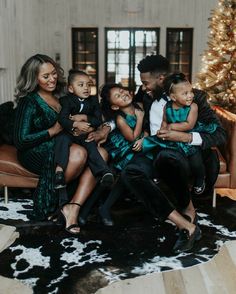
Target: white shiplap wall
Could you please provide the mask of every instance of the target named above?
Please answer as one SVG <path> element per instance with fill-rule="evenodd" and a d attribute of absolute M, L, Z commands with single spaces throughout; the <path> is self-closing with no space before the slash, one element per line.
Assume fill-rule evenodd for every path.
<path fill-rule="evenodd" d="M 67 71 L 71 66 L 71 27 L 99 27 L 99 83 L 104 83 L 104 27 L 160 27 L 160 53 L 165 55 L 166 37 L 166 27 L 194 27 L 193 60 L 193 78 L 200 67 L 200 56 L 207 47 L 208 30 L 210 11 L 217 6 L 218 0 L 100 0 L 0 0 L 0 103 L 5 101 L 14 99 L 14 90 L 16 78 L 22 65 L 27 58 L 38 52 L 47 54 L 54 58 L 58 52 L 60 55 L 62 67 Z"/>

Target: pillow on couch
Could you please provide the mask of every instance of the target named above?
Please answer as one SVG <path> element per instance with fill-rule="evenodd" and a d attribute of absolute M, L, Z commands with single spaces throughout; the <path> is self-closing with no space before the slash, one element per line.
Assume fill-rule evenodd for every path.
<path fill-rule="evenodd" d="M 15 115 L 16 109 L 14 108 L 14 104 L 11 100 L 0 105 L 0 144 L 6 144 L 13 145 L 14 123 L 15 121 Z"/>

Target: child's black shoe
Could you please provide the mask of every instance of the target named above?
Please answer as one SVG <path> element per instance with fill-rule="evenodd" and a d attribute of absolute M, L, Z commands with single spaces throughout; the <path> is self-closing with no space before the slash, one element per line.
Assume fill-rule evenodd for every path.
<path fill-rule="evenodd" d="M 201 186 L 195 186 L 193 187 L 193 191 L 195 195 L 200 195 L 204 192 L 205 188 L 205 182 L 204 180 Z"/>
<path fill-rule="evenodd" d="M 106 172 L 101 178 L 101 179 L 100 183 L 105 187 L 111 187 L 113 185 L 114 181 L 114 175 L 110 172 Z"/>
<path fill-rule="evenodd" d="M 66 187 L 65 179 L 64 174 L 64 172 L 62 171 L 58 171 L 60 172 L 56 172 L 54 180 L 54 189 L 56 190 L 61 189 Z"/>

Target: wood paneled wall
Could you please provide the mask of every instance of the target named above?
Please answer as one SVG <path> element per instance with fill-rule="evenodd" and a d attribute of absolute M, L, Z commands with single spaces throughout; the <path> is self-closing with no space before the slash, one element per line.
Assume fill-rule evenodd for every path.
<path fill-rule="evenodd" d="M 99 83 L 104 83 L 104 27 L 160 27 L 160 53 L 165 55 L 166 47 L 166 27 L 190 27 L 194 28 L 193 59 L 193 78 L 200 67 L 201 55 L 207 47 L 208 30 L 210 11 L 217 6 L 217 0 L 103 0 L 0 0 L 0 103 L 14 99 L 14 89 L 17 76 L 22 65 L 27 58 L 36 53 L 45 53 L 54 58 L 59 53 L 62 67 L 67 71 L 71 66 L 72 62 L 71 49 L 71 27 L 99 27 Z"/>

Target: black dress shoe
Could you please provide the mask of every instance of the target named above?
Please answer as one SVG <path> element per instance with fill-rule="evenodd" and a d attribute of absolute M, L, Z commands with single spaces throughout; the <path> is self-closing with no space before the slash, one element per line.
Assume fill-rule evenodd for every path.
<path fill-rule="evenodd" d="M 195 195 L 199 195 L 203 194 L 203 193 L 205 189 L 205 181 L 201 184 L 203 185 L 198 186 L 194 186 L 193 189 L 193 191 Z"/>
<path fill-rule="evenodd" d="M 189 231 L 185 229 L 180 230 L 179 236 L 173 248 L 173 251 L 176 253 L 186 252 L 192 249 L 196 241 L 200 240 L 201 236 L 201 231 L 199 227 L 197 225 L 195 229 L 195 230 L 191 236 L 189 235 Z"/>
<path fill-rule="evenodd" d="M 108 188 L 112 186 L 114 182 L 114 175 L 110 172 L 106 172 L 102 177 L 100 182 L 103 187 L 107 187 Z"/>
<path fill-rule="evenodd" d="M 58 171 L 60 172 L 56 172 L 54 180 L 54 189 L 56 190 L 61 189 L 66 187 L 65 179 L 64 174 L 64 172 L 62 171 Z"/>
<path fill-rule="evenodd" d="M 105 210 L 104 210 L 102 206 L 100 206 L 98 210 L 99 212 L 99 214 L 101 218 L 102 223 L 106 226 L 113 226 L 114 224 L 114 223 L 110 215 L 110 213 Z"/>

